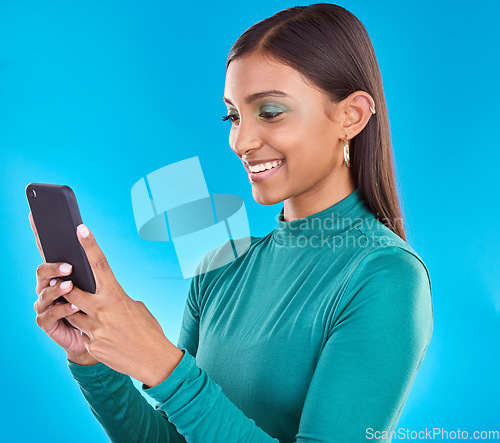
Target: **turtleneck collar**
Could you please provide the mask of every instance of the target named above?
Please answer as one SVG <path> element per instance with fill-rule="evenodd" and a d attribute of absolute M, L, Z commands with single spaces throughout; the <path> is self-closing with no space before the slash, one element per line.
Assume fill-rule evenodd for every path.
<path fill-rule="evenodd" d="M 277 228 L 273 231 L 273 239 L 279 244 L 284 245 L 301 242 L 305 243 L 313 239 L 319 239 L 337 236 L 351 229 L 362 222 L 375 216 L 367 207 L 360 194 L 359 188 L 356 188 L 351 194 L 333 205 L 319 212 L 303 218 L 291 221 L 283 221 L 284 207 L 281 208 L 280 212 L 276 218 L 278 224 Z"/>

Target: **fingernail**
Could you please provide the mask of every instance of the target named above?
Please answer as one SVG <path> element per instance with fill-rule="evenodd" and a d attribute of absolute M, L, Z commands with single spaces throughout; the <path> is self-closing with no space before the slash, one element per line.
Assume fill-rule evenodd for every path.
<path fill-rule="evenodd" d="M 60 266 L 60 271 L 64 273 L 69 273 L 71 271 L 72 265 L 65 263 L 61 265 Z"/>
<path fill-rule="evenodd" d="M 73 304 L 71 304 L 71 308 L 75 310 L 79 310 L 79 308 Z"/>
<path fill-rule="evenodd" d="M 61 283 L 60 288 L 62 289 L 66 289 L 70 287 L 71 281 L 65 281 Z"/>
<path fill-rule="evenodd" d="M 85 238 L 86 237 L 88 237 L 90 232 L 89 231 L 87 227 L 83 224 L 79 224 L 81 225 L 78 225 L 77 229 L 80 235 Z"/>
<path fill-rule="evenodd" d="M 55 279 L 51 279 L 49 283 L 50 286 L 54 286 L 56 284 L 57 280 Z"/>

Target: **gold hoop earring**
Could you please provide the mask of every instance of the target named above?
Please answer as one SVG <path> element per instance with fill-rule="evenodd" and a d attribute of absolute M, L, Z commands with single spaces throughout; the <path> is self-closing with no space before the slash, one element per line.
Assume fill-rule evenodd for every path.
<path fill-rule="evenodd" d="M 350 166 L 349 147 L 349 142 L 347 139 L 347 135 L 346 138 L 344 140 L 344 156 L 345 166 L 349 168 Z"/>
<path fill-rule="evenodd" d="M 376 114 L 375 108 L 371 106 L 369 106 L 370 110 L 372 113 L 372 114 Z"/>

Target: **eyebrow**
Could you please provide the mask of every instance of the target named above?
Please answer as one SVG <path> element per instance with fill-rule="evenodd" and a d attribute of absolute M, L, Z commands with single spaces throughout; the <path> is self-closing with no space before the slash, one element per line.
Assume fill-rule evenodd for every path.
<path fill-rule="evenodd" d="M 249 104 L 255 100 L 270 96 L 277 97 L 289 97 L 285 92 L 277 90 L 267 90 L 269 91 L 265 91 L 252 94 L 248 95 L 245 99 L 245 103 Z M 233 106 L 235 105 L 228 99 L 229 98 L 224 97 L 223 96 L 223 101 Z"/>

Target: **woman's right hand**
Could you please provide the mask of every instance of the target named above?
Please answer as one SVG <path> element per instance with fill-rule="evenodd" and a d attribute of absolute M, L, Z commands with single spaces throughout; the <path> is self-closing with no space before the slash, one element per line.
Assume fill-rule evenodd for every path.
<path fill-rule="evenodd" d="M 63 280 L 57 277 L 69 275 L 73 269 L 70 266 L 66 271 L 64 268 L 65 263 L 41 263 L 36 270 L 36 276 L 37 280 L 36 291 L 38 298 L 34 304 L 34 308 L 37 314 L 36 319 L 37 324 L 51 339 L 65 350 L 69 360 L 78 364 L 85 365 L 92 365 L 100 362 L 89 354 L 86 348 L 80 331 L 67 325 L 63 320 L 64 317 L 71 315 L 80 310 L 71 304 L 57 301 L 58 298 L 68 292 L 72 289 L 72 282 Z M 36 229 L 30 211 L 29 215 L 30 223 L 36 238 L 38 248 L 43 259 L 45 260 Z M 65 283 L 69 285 L 66 289 L 64 286 Z"/>

